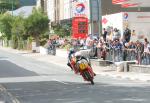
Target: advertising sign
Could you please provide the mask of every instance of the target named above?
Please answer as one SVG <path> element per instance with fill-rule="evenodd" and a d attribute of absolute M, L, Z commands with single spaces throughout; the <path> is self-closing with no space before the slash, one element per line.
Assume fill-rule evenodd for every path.
<path fill-rule="evenodd" d="M 72 21 L 72 38 L 78 38 L 82 39 L 87 37 L 88 31 L 88 19 L 84 17 L 74 17 Z"/>
<path fill-rule="evenodd" d="M 125 12 L 123 15 L 124 20 L 127 20 L 128 18 L 128 13 Z"/>
<path fill-rule="evenodd" d="M 88 2 L 90 0 L 72 0 L 73 16 L 74 17 L 88 17 L 89 13 L 89 9 Z"/>

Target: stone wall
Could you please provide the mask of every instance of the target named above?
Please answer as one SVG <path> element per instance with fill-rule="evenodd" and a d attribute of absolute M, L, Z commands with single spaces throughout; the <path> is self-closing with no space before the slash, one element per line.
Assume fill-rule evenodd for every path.
<path fill-rule="evenodd" d="M 150 65 L 129 65 L 129 72 L 133 72 L 142 73 L 150 73 Z"/>

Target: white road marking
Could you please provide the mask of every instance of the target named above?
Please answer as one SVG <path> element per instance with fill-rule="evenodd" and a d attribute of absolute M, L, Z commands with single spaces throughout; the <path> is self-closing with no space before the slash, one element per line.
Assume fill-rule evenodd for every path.
<path fill-rule="evenodd" d="M 68 83 L 61 81 L 57 79 L 52 79 L 52 80 L 60 83 L 65 84 L 67 85 Z"/>
<path fill-rule="evenodd" d="M 28 82 L 36 82 L 49 81 L 54 81 L 50 79 L 52 77 L 46 76 L 30 76 L 28 77 L 12 77 L 4 78 L 0 78 L 0 83 L 15 83 Z"/>
<path fill-rule="evenodd" d="M 9 61 L 9 59 L 7 58 L 0 58 L 0 61 L 4 61 L 5 60 Z"/>

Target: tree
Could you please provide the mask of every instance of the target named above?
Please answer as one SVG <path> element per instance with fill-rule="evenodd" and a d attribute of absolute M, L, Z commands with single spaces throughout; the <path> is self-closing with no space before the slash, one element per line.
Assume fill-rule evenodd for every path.
<path fill-rule="evenodd" d="M 19 16 L 14 17 L 13 21 L 11 25 L 12 27 L 11 32 L 12 34 L 13 48 L 17 49 L 15 48 L 22 49 L 23 45 L 22 43 L 24 34 L 25 34 L 25 30 L 24 21 L 25 21 L 23 17 L 21 15 Z"/>
<path fill-rule="evenodd" d="M 4 34 L 7 40 L 10 40 L 11 36 L 11 33 L 12 25 L 11 25 L 13 21 L 13 17 L 9 14 L 1 14 L 0 17 L 0 32 Z"/>
<path fill-rule="evenodd" d="M 52 29 L 53 29 L 55 34 L 59 35 L 61 37 L 70 36 L 71 32 L 71 26 L 68 22 L 68 24 L 63 24 L 59 25 L 61 24 L 52 25 Z"/>
<path fill-rule="evenodd" d="M 11 32 L 14 36 L 14 34 L 20 37 L 22 37 L 25 33 L 25 27 L 24 22 L 25 24 L 25 20 L 21 15 L 19 16 L 14 17 L 13 21 L 11 25 L 12 27 Z"/>
<path fill-rule="evenodd" d="M 13 10 L 18 8 L 20 4 L 19 1 L 20 0 L 0 0 L 0 13 L 3 13 L 8 10 Z"/>
<path fill-rule="evenodd" d="M 71 35 L 72 27 L 70 23 L 66 23 L 68 24 L 65 24 L 61 27 L 64 29 L 65 35 L 66 36 L 70 36 Z"/>
<path fill-rule="evenodd" d="M 25 23 L 25 27 L 26 33 L 27 35 L 31 35 L 34 39 L 36 42 L 38 46 L 39 44 L 38 45 L 39 42 L 39 35 L 42 34 L 48 30 L 49 26 L 48 22 L 49 24 L 49 20 L 47 16 L 48 15 L 43 14 L 41 10 L 35 10 L 37 9 L 33 10 L 32 16 L 31 14 L 26 20 Z"/>

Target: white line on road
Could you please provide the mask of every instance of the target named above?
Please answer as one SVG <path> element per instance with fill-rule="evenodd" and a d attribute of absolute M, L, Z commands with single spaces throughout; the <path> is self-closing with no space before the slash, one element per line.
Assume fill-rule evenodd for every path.
<path fill-rule="evenodd" d="M 68 85 L 68 83 L 61 81 L 57 79 L 51 79 L 54 81 L 64 84 Z"/>
<path fill-rule="evenodd" d="M 50 79 L 50 76 L 29 76 L 27 77 L 12 77 L 4 78 L 0 78 L 0 83 L 12 83 L 25 82 L 36 82 L 49 81 L 54 81 Z"/>
<path fill-rule="evenodd" d="M 9 61 L 9 59 L 5 58 L 1 58 L 0 61 L 4 61 L 5 60 Z"/>

